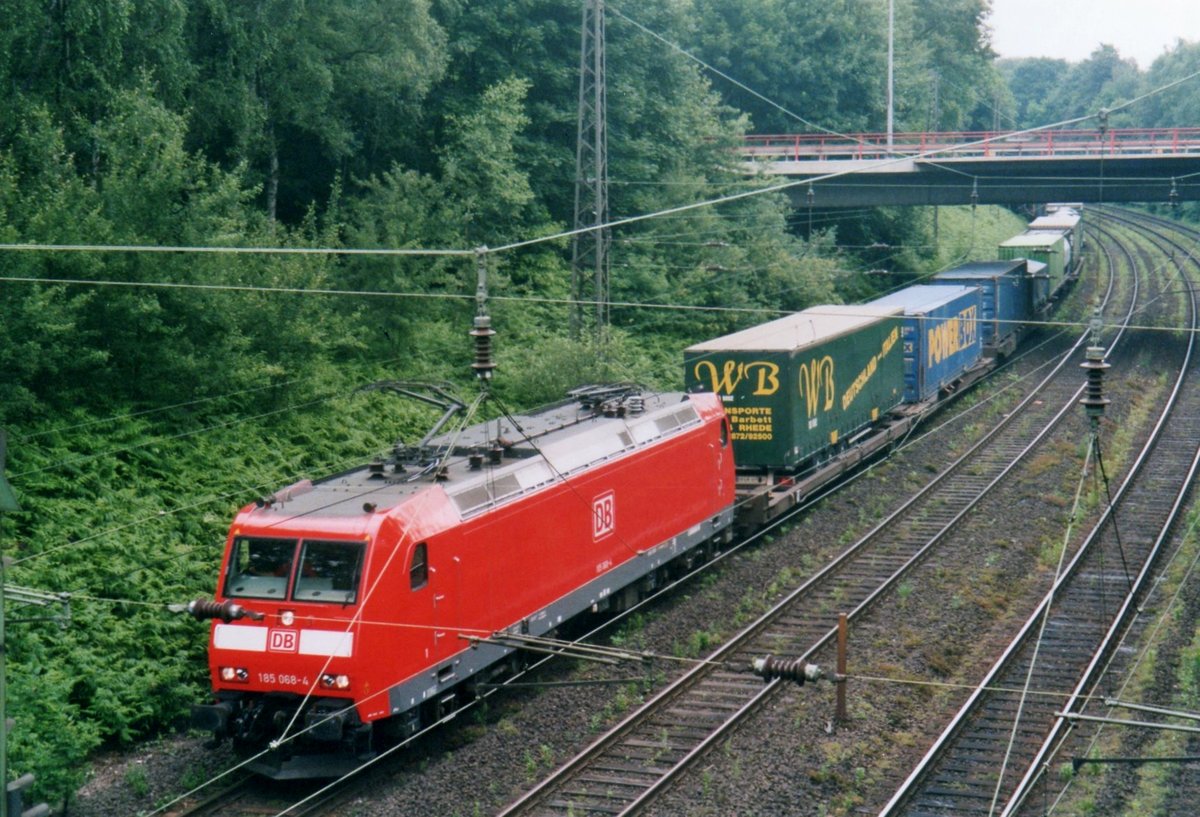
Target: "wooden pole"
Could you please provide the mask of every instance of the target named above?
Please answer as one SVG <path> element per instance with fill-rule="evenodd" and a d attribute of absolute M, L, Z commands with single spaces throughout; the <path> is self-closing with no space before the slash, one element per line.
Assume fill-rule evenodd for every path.
<path fill-rule="evenodd" d="M 835 716 L 837 720 L 843 722 L 847 720 L 846 702 L 847 640 L 848 621 L 846 613 L 840 613 L 838 621 L 837 643 L 836 710 Z"/>

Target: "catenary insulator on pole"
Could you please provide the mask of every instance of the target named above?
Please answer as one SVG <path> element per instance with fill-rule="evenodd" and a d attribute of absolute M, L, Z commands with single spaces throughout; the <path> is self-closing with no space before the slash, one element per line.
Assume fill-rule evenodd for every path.
<path fill-rule="evenodd" d="M 483 381 L 490 381 L 493 371 L 496 367 L 492 353 L 492 338 L 496 333 L 491 327 L 491 320 L 487 312 L 487 247 L 481 247 L 476 249 L 477 271 L 476 301 L 477 311 L 470 334 L 474 341 L 474 360 L 471 365 L 477 377 Z"/>
<path fill-rule="evenodd" d="M 802 659 L 785 659 L 772 656 L 753 659 L 751 666 L 753 672 L 766 680 L 780 679 L 785 680 L 791 680 L 801 686 L 808 682 L 817 681 L 824 677 L 823 671 L 818 665 L 805 663 Z"/>
<path fill-rule="evenodd" d="M 1091 342 L 1086 351 L 1086 361 L 1080 365 L 1087 371 L 1087 381 L 1085 395 L 1079 402 L 1084 406 L 1093 430 L 1098 429 L 1099 423 L 1110 400 L 1103 396 L 1103 383 L 1104 371 L 1111 367 L 1104 359 L 1106 351 L 1100 344 L 1099 334 L 1102 323 L 1098 307 L 1091 321 Z"/>

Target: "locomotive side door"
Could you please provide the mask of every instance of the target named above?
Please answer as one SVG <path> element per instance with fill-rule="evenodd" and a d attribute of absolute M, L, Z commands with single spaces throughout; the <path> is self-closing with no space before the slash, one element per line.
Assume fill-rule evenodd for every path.
<path fill-rule="evenodd" d="M 438 542 L 430 569 L 430 582 L 432 609 L 432 631 L 433 653 L 437 661 L 458 651 L 467 644 L 459 636 L 459 609 L 462 591 L 461 568 L 462 559 L 451 551 L 457 549 L 450 541 Z"/>
<path fill-rule="evenodd" d="M 434 598 L 437 591 L 437 571 L 430 563 L 430 548 L 428 542 L 419 542 L 413 548 L 409 558 L 408 577 L 410 603 L 406 605 L 403 620 L 417 630 L 410 642 L 418 644 L 426 662 L 435 660 L 436 648 L 436 620 Z"/>

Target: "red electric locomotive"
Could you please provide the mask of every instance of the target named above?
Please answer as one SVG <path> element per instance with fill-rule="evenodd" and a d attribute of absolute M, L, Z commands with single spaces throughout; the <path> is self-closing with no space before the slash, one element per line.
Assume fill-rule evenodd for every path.
<path fill-rule="evenodd" d="M 198 617 L 213 617 L 208 658 L 216 702 L 196 707 L 194 722 L 252 754 L 270 747 L 251 767 L 276 779 L 336 775 L 372 751 L 373 733 L 410 734 L 443 714 L 466 681 L 496 674 L 516 648 L 511 640 L 483 640 L 494 634 L 542 636 L 585 610 L 623 607 L 660 578 L 668 563 L 729 537 L 733 520 L 735 477 L 729 429 L 720 401 L 713 394 L 647 394 L 626 390 L 603 399 L 571 400 L 536 412 L 479 425 L 431 442 L 449 453 L 416 466 L 400 461 L 377 463 L 312 483 L 303 482 L 241 510 L 231 527 L 214 602 L 192 603 Z"/>

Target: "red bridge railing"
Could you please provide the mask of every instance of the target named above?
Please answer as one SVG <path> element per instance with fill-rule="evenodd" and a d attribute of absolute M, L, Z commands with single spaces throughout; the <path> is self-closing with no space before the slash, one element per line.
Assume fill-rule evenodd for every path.
<path fill-rule="evenodd" d="M 1159 129 L 1059 130 L 1007 136 L 1004 132 L 931 132 L 894 134 L 892 147 L 889 152 L 886 133 L 853 134 L 846 137 L 818 134 L 754 135 L 746 137 L 742 151 L 747 156 L 792 161 L 866 159 L 882 159 L 901 156 L 915 156 L 933 151 L 953 151 L 942 154 L 940 158 L 1098 157 L 1102 155 L 1200 155 L 1200 127 Z"/>

